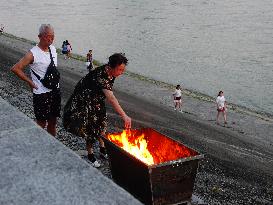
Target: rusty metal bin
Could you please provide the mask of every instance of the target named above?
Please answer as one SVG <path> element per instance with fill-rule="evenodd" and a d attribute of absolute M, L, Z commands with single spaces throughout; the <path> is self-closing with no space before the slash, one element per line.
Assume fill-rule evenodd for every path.
<path fill-rule="evenodd" d="M 180 203 L 190 201 L 192 194 L 199 161 L 203 156 L 194 150 L 150 128 L 144 128 L 137 130 L 132 130 L 130 135 L 129 140 L 133 141 L 135 136 L 138 136 L 144 133 L 144 137 L 147 142 L 147 147 L 154 159 L 154 163 L 149 165 L 126 151 L 115 141 L 111 140 L 111 135 L 121 135 L 121 133 L 114 133 L 106 135 L 103 139 L 109 156 L 111 170 L 112 176 L 114 181 L 141 201 L 146 204 L 169 204 Z"/>

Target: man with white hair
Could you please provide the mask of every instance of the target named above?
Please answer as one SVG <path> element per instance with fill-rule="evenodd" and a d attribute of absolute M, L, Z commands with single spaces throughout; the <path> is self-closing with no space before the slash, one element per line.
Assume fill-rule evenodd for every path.
<path fill-rule="evenodd" d="M 42 24 L 39 29 L 39 43 L 27 52 L 24 57 L 17 62 L 11 69 L 11 71 L 28 84 L 33 92 L 33 102 L 34 112 L 37 124 L 48 131 L 51 135 L 56 136 L 56 127 L 57 117 L 60 117 L 61 101 L 60 89 L 54 89 L 54 90 L 44 87 L 40 80 L 45 76 L 47 69 L 51 62 L 51 58 L 57 67 L 57 57 L 56 48 L 52 45 L 54 38 L 54 31 L 53 27 L 49 24 Z M 31 70 L 31 79 L 24 73 L 24 69 L 29 66 Z"/>

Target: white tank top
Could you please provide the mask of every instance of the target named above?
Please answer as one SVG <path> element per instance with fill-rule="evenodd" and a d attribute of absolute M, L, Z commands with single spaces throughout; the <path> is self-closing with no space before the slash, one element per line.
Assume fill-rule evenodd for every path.
<path fill-rule="evenodd" d="M 176 89 L 174 93 L 173 92 L 174 97 L 181 97 L 182 95 L 182 91 L 180 89 Z"/>
<path fill-rule="evenodd" d="M 37 45 L 30 50 L 33 55 L 34 59 L 33 63 L 31 65 L 30 63 L 30 68 L 38 75 L 42 78 L 41 79 L 43 78 L 51 61 L 49 51 L 47 52 L 41 50 Z M 49 89 L 43 86 L 42 84 L 33 73 L 34 72 L 31 72 L 31 76 L 32 80 L 34 83 L 38 88 L 39 89 L 33 89 L 33 93 L 38 94 L 46 93 L 51 91 L 51 89 Z M 56 49 L 54 46 L 50 45 L 50 47 L 54 63 L 55 63 L 55 66 L 57 66 L 57 56 Z"/>

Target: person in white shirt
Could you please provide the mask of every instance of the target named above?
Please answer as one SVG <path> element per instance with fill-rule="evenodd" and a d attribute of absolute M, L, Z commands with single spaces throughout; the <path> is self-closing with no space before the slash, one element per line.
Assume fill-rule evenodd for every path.
<path fill-rule="evenodd" d="M 181 100 L 182 92 L 181 87 L 182 86 L 178 85 L 177 84 L 176 89 L 173 93 L 174 106 L 174 110 L 180 110 L 178 111 L 182 113 L 183 112 L 182 109 L 182 98 Z"/>
<path fill-rule="evenodd" d="M 227 116 L 226 112 L 227 110 L 226 106 L 226 102 L 225 98 L 223 94 L 223 91 L 219 91 L 218 95 L 216 99 L 217 111 L 217 119 L 216 119 L 218 126 L 219 124 L 219 118 L 221 113 L 223 114 L 224 120 L 224 124 L 227 124 Z"/>
<path fill-rule="evenodd" d="M 54 63 L 57 67 L 57 57 L 56 48 L 52 45 L 54 38 L 54 31 L 53 27 L 49 24 L 42 24 L 39 29 L 39 43 L 26 53 L 24 57 L 17 62 L 11 69 L 12 72 L 28 84 L 33 92 L 33 102 L 34 112 L 37 124 L 43 128 L 46 128 L 51 135 L 56 136 L 56 127 L 57 117 L 60 117 L 61 99 L 60 90 L 56 89 L 52 90 L 45 87 L 43 85 L 38 78 L 39 77 L 42 79 L 45 75 L 48 67 L 51 62 L 50 52 Z M 29 66 L 31 70 L 31 79 L 24 73 L 24 69 Z"/>

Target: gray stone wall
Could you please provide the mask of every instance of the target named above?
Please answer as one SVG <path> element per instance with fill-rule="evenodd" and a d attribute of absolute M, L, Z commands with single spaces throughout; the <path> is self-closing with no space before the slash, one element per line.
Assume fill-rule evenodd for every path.
<path fill-rule="evenodd" d="M 141 204 L 132 196 L 109 179 L 103 176 L 101 172 L 91 166 L 71 150 L 53 137 L 49 135 L 46 131 L 37 126 L 35 122 L 0 98 L 0 205 L 30 205 L 34 204 L 45 205 L 68 205 L 123 204 L 130 204 L 135 205 Z"/>

